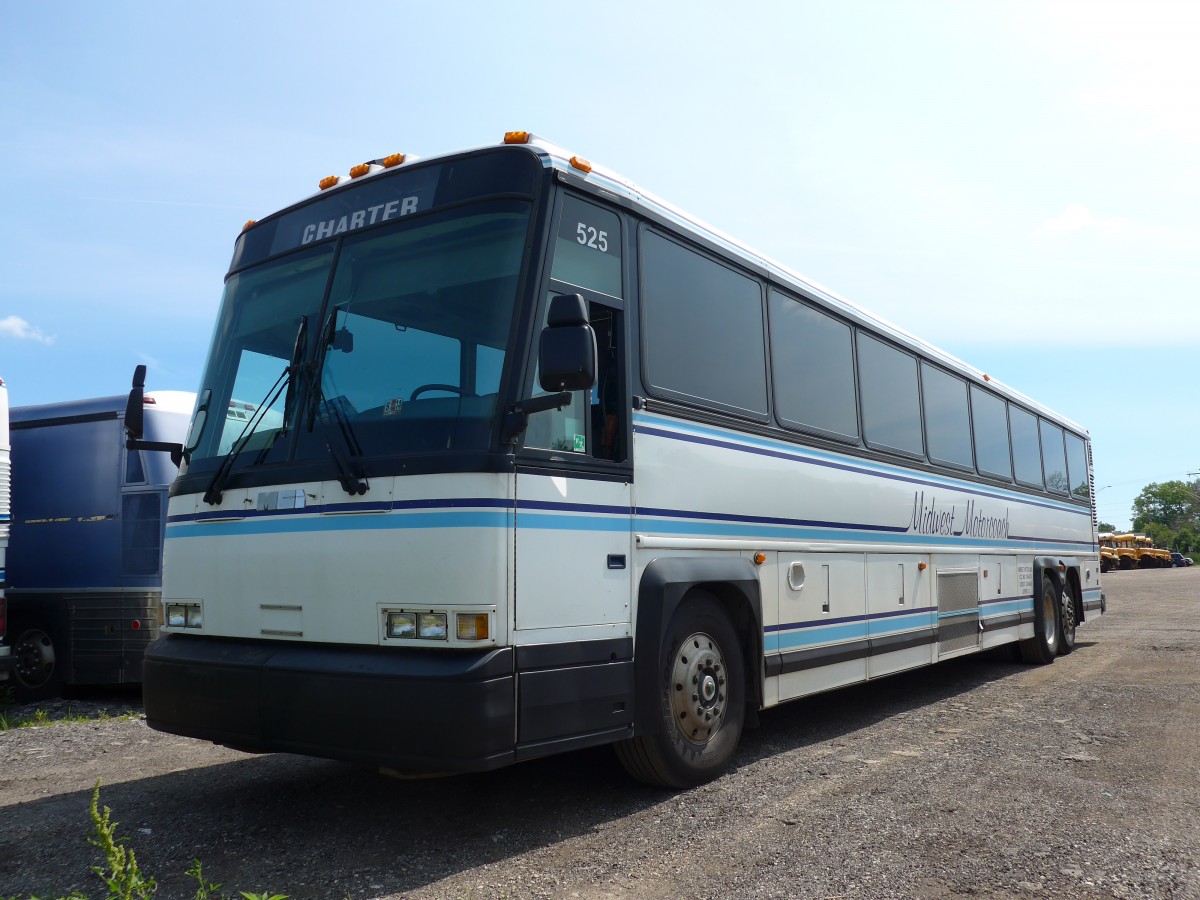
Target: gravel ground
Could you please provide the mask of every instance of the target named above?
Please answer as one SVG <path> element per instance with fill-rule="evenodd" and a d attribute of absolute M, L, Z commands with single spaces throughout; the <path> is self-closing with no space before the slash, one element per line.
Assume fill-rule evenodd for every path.
<path fill-rule="evenodd" d="M 196 887 L 182 875 L 196 857 L 208 876 L 232 892 L 272 889 L 296 898 L 741 898 L 1200 897 L 1200 567 L 1105 575 L 1109 613 L 1081 628 L 1078 651 L 1044 668 L 970 658 L 764 712 L 761 727 L 746 734 L 732 773 L 712 784 L 676 794 L 631 784 L 606 749 L 568 755 L 479 776 L 403 782 L 337 763 L 284 755 L 253 756 L 151 731 L 138 716 L 0 732 L 0 895 L 60 894 L 76 888 L 103 895 L 89 868 L 101 860 L 86 840 L 89 792 L 96 781 L 143 869 L 159 879 L 159 897 L 193 897 Z M 72 711 L 136 709 L 136 697 L 71 700 Z M 66 703 L 43 707 L 52 719 L 64 715 Z M 9 710 L 10 719 L 31 713 L 28 707 Z"/>

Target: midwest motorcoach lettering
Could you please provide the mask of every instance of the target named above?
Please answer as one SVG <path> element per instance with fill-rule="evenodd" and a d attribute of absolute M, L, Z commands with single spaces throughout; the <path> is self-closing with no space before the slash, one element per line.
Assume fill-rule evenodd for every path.
<path fill-rule="evenodd" d="M 370 225 L 386 221 L 399 216 L 403 216 L 417 211 L 418 197 L 410 196 L 401 199 L 364 208 L 342 216 L 308 224 L 303 230 L 301 243 L 306 244 Z"/>
<path fill-rule="evenodd" d="M 921 491 L 914 494 L 913 512 L 908 531 L 916 534 L 973 537 L 992 539 L 1009 539 L 1009 514 L 1007 508 L 1002 516 L 988 515 L 981 510 L 973 499 L 966 504 L 964 516 L 960 519 L 957 507 L 952 505 L 948 510 L 937 506 L 936 498 L 932 498 L 926 503 L 925 493 Z"/>

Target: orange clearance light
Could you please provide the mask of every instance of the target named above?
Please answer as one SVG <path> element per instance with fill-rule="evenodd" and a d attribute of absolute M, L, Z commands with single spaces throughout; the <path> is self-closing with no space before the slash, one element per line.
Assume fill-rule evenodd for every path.
<path fill-rule="evenodd" d="M 380 163 L 386 168 L 394 167 L 403 163 L 405 159 L 405 154 L 398 154 L 392 154 L 384 158 Z"/>
<path fill-rule="evenodd" d="M 528 144 L 530 137 L 530 133 L 525 131 L 513 131 L 504 133 L 504 144 Z"/>
<path fill-rule="evenodd" d="M 242 232 L 244 232 L 248 230 L 256 224 L 256 220 L 251 219 L 246 222 L 243 227 Z"/>
<path fill-rule="evenodd" d="M 762 565 L 766 562 L 767 558 L 766 554 L 762 552 L 756 552 L 753 557 L 753 560 L 756 565 Z"/>
<path fill-rule="evenodd" d="M 367 174 L 370 170 L 370 165 L 367 163 L 363 163 L 355 166 L 350 169 L 349 174 L 351 178 L 358 178 Z"/>
<path fill-rule="evenodd" d="M 989 375 L 985 373 L 983 377 L 985 381 L 989 382 L 992 380 L 990 376 L 991 375 Z"/>
<path fill-rule="evenodd" d="M 330 188 L 338 183 L 338 176 L 334 175 L 329 175 L 319 181 L 319 189 L 324 190 Z"/>
<path fill-rule="evenodd" d="M 925 571 L 927 568 L 927 564 L 924 562 L 920 562 L 919 561 L 918 566 L 919 571 Z"/>
<path fill-rule="evenodd" d="M 571 166 L 586 174 L 591 172 L 592 168 L 592 164 L 586 159 L 576 156 L 572 156 L 569 162 Z"/>

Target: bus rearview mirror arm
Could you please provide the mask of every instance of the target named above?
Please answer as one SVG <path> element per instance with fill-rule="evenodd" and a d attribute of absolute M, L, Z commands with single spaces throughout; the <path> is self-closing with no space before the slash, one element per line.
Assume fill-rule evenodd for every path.
<path fill-rule="evenodd" d="M 177 469 L 181 465 L 183 454 L 183 445 L 178 443 L 142 440 L 144 429 L 144 390 L 146 367 L 143 363 L 136 366 L 126 407 L 124 425 L 127 436 L 126 449 L 131 450 L 137 449 L 164 452 L 168 452 Z"/>
<path fill-rule="evenodd" d="M 573 395 L 569 392 L 564 391 L 532 398 L 514 404 L 505 415 L 502 428 L 502 443 L 512 443 L 527 428 L 530 415 L 552 409 L 560 409 L 570 404 Z"/>

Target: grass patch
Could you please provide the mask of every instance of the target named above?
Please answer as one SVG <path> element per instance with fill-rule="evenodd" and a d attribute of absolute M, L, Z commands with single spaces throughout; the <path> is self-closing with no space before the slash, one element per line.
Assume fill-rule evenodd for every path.
<path fill-rule="evenodd" d="M 87 842 L 102 852 L 105 864 L 92 867 L 92 871 L 103 883 L 107 891 L 101 900 L 149 900 L 157 890 L 157 882 L 141 870 L 133 850 L 125 846 L 124 838 L 117 837 L 117 823 L 112 821 L 110 808 L 106 806 L 101 810 L 99 802 L 100 784 L 98 779 L 93 790 L 89 807 L 89 817 L 93 826 Z M 195 900 L 229 900 L 229 895 L 221 892 L 221 885 L 208 881 L 203 875 L 200 860 L 194 860 L 191 868 L 185 873 L 197 882 Z M 246 900 L 289 900 L 287 895 L 270 892 L 259 893 L 239 891 L 236 896 Z M 89 894 L 75 891 L 56 900 L 90 900 Z M 30 895 L 29 900 L 44 900 L 36 895 Z M 15 896 L 6 900 L 22 900 Z"/>
<path fill-rule="evenodd" d="M 28 714 L 14 715 L 7 710 L 0 712 L 0 732 L 8 731 L 12 729 L 31 728 L 119 720 L 130 720 L 140 718 L 142 714 L 134 709 L 114 714 L 104 708 L 86 712 L 77 712 L 69 705 L 63 714 L 53 717 L 46 709 L 37 709 Z"/>

